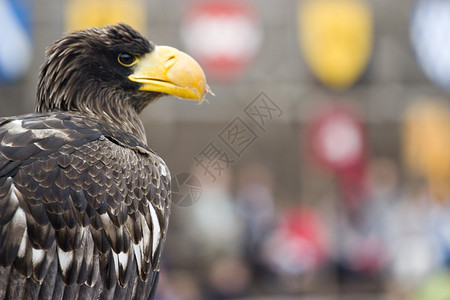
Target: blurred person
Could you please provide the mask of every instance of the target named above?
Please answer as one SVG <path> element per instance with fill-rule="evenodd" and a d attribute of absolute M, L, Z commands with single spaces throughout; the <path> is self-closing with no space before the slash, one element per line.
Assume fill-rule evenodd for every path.
<path fill-rule="evenodd" d="M 331 230 L 330 234 L 332 250 L 331 256 L 336 268 L 338 283 L 341 289 L 358 291 L 365 290 L 377 290 L 384 289 L 383 277 L 389 266 L 389 246 L 392 241 L 390 237 L 393 224 L 391 216 L 393 208 L 399 197 L 398 168 L 393 160 L 386 158 L 373 158 L 368 164 L 364 179 L 365 196 L 358 200 L 359 205 L 350 210 L 345 205 L 341 205 L 340 199 L 336 198 L 335 209 L 332 217 L 327 217 L 327 227 Z"/>
<path fill-rule="evenodd" d="M 386 270 L 388 262 L 388 251 L 386 247 L 389 241 L 389 237 L 391 229 L 390 215 L 395 204 L 398 200 L 400 196 L 400 191 L 398 170 L 398 166 L 391 158 L 383 157 L 370 159 L 365 178 L 366 199 L 362 203 L 354 222 L 361 239 L 360 247 L 358 251 L 361 256 L 361 261 L 354 267 L 363 271 L 382 274 Z"/>
<path fill-rule="evenodd" d="M 295 206 L 287 209 L 283 212 L 276 228 L 264 243 L 263 258 L 266 265 L 277 277 L 278 283 L 282 285 L 278 288 L 285 289 L 285 292 L 298 292 L 302 289 L 301 282 L 302 277 L 313 275 L 319 271 L 322 266 L 326 263 L 327 253 L 327 244 L 324 225 L 322 218 L 318 211 L 314 207 Z"/>
<path fill-rule="evenodd" d="M 250 264 L 255 277 L 261 277 L 264 269 L 261 263 L 261 250 L 262 244 L 276 225 L 276 219 L 273 195 L 273 180 L 269 170 L 264 165 L 258 164 L 254 164 L 243 167 L 238 173 L 236 187 L 236 201 L 237 211 L 245 226 L 243 235 L 245 248 L 245 253 L 247 260 Z"/>
<path fill-rule="evenodd" d="M 239 256 L 242 252 L 242 240 L 243 226 L 241 220 L 236 211 L 236 202 L 232 196 L 230 183 L 231 171 L 223 171 L 214 181 L 197 167 L 194 174 L 199 178 L 202 183 L 202 193 L 197 203 L 186 211 L 186 218 L 189 222 L 187 235 L 193 239 L 196 243 L 201 243 L 201 247 L 197 249 L 197 255 L 202 257 L 202 259 L 214 259 L 219 255 L 224 255 Z"/>
<path fill-rule="evenodd" d="M 236 192 L 237 211 L 245 223 L 246 237 L 247 243 L 252 244 L 258 244 L 273 228 L 276 222 L 273 194 L 273 180 L 269 170 L 263 165 L 256 164 L 247 166 L 240 170 L 238 177 Z"/>
<path fill-rule="evenodd" d="M 405 294 L 411 294 L 428 278 L 437 271 L 442 270 L 446 264 L 446 248 L 448 252 L 450 223 L 448 219 L 450 208 L 447 204 L 437 203 L 436 200 L 431 198 L 426 186 L 423 182 L 418 188 L 417 183 L 413 190 L 408 186 L 403 196 L 393 209 L 390 222 L 391 226 L 389 247 L 390 249 L 390 277 L 393 291 L 397 293 Z"/>

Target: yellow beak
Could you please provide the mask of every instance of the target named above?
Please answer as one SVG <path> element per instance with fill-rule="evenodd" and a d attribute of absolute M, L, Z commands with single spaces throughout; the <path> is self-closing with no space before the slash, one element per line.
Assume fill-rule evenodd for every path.
<path fill-rule="evenodd" d="M 134 72 L 128 77 L 131 81 L 141 83 L 140 91 L 151 91 L 164 93 L 185 99 L 202 100 L 208 89 L 204 72 L 198 63 L 191 57 L 185 53 L 171 47 L 165 46 L 156 46 L 152 52 L 141 57 L 135 67 Z"/>

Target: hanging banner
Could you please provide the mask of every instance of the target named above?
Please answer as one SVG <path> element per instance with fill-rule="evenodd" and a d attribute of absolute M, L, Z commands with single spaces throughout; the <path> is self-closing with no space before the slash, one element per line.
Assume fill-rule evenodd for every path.
<path fill-rule="evenodd" d="M 31 22 L 32 8 L 32 3 L 28 0 L 0 0 L 0 81 L 10 83 L 19 79 L 25 74 L 29 67 L 32 59 L 33 50 Z"/>
<path fill-rule="evenodd" d="M 344 172 L 359 164 L 364 160 L 366 149 L 364 131 L 362 122 L 355 112 L 343 106 L 329 106 L 319 113 L 310 125 L 308 137 L 311 153 L 322 166 L 333 171 Z"/>
<path fill-rule="evenodd" d="M 351 87 L 360 77 L 365 70 L 371 56 L 373 40 L 373 23 L 371 10 L 365 2 L 360 0 L 306 0 L 300 2 L 298 10 L 299 43 L 307 65 L 320 82 L 329 88 L 341 90 Z"/>
<path fill-rule="evenodd" d="M 256 10 L 248 1 L 238 0 L 229 0 L 207 1 L 193 1 L 187 8 L 181 27 L 181 37 L 187 52 L 197 59 L 205 70 L 205 72 L 210 80 L 218 82 L 224 82 L 234 81 L 238 79 L 248 67 L 260 48 L 262 36 L 262 31 L 260 26 L 259 17 Z"/>
<path fill-rule="evenodd" d="M 442 199 L 450 197 L 450 106 L 443 101 L 433 100 L 428 99 L 419 101 L 409 107 L 405 114 L 403 129 L 403 147 L 405 163 L 414 174 L 423 176 L 427 179 L 430 190 L 437 199 Z"/>
<path fill-rule="evenodd" d="M 102 27 L 109 24 L 115 24 L 119 22 L 125 23 L 133 27 L 142 33 L 146 33 L 146 11 L 145 2 L 141 0 L 98 0 L 94 1 L 90 0 L 68 0 L 66 8 L 66 30 L 78 30 L 90 27 Z"/>
<path fill-rule="evenodd" d="M 363 180 L 366 166 L 367 146 L 365 130 L 361 118 L 352 110 L 346 106 L 336 105 L 330 105 L 320 111 L 311 121 L 308 128 L 307 141 L 309 152 L 314 160 L 320 165 L 326 169 L 336 174 L 340 189 L 341 195 L 348 205 L 353 208 L 359 203 L 363 196 Z"/>
<path fill-rule="evenodd" d="M 423 71 L 428 77 L 432 81 L 437 85 L 445 89 L 450 90 L 450 48 L 448 45 L 450 34 L 450 1 L 440 0 L 425 0 L 423 1 L 418 1 L 414 7 L 411 18 L 410 34 L 411 42 L 414 51 L 418 62 Z"/>

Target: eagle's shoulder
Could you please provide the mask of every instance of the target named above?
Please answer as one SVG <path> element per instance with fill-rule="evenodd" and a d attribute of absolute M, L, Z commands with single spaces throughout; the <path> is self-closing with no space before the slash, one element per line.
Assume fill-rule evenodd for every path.
<path fill-rule="evenodd" d="M 0 118 L 0 177 L 7 175 L 9 171 L 16 172 L 16 167 L 20 164 L 26 164 L 38 158 L 45 157 L 58 150 L 65 144 L 74 148 L 99 139 L 106 139 L 118 145 L 142 153 L 140 154 L 156 156 L 155 152 L 147 147 L 148 146 L 132 135 L 116 127 L 81 114 L 62 112 L 57 113 L 31 114 L 8 118 Z"/>

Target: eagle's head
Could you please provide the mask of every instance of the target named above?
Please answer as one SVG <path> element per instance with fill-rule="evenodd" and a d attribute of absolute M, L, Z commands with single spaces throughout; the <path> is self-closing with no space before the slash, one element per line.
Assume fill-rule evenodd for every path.
<path fill-rule="evenodd" d="M 77 111 L 116 119 L 134 112 L 140 113 L 145 106 L 162 95 L 169 94 L 182 98 L 197 100 L 201 101 L 208 89 L 204 73 L 196 61 L 186 54 L 172 47 L 156 46 L 126 24 L 118 24 L 106 26 L 102 28 L 90 28 L 80 31 L 74 31 L 53 43 L 46 52 L 46 59 L 42 67 L 38 84 L 36 112 L 63 111 Z"/>

